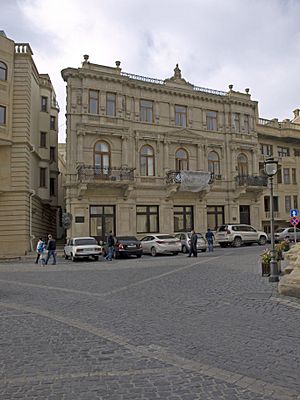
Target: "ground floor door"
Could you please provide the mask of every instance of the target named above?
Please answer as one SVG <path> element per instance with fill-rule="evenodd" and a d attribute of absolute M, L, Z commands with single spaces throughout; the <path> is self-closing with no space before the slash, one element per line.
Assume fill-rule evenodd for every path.
<path fill-rule="evenodd" d="M 94 205 L 90 207 L 90 235 L 96 238 L 96 240 L 105 242 L 108 235 L 111 230 L 115 236 L 116 234 L 116 228 L 115 230 L 116 225 L 115 206 L 109 205 Z"/>
<path fill-rule="evenodd" d="M 239 207 L 240 215 L 240 223 L 243 224 L 250 224 L 250 206 L 248 205 L 242 205 Z"/>
<path fill-rule="evenodd" d="M 224 215 L 224 206 L 209 206 L 208 204 L 207 209 L 207 228 L 209 228 L 212 230 L 217 230 L 217 228 L 225 222 Z"/>

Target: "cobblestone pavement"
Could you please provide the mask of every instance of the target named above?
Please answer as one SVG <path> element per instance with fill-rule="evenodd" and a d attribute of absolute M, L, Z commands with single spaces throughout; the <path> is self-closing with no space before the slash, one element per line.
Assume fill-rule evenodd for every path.
<path fill-rule="evenodd" d="M 180 256 L 145 257 L 138 259 L 74 263 L 62 260 L 57 266 L 38 267 L 30 260 L 0 263 L 0 400 L 25 399 L 57 399 L 150 400 L 243 399 L 247 400 L 268 399 L 289 400 L 300 399 L 300 300 L 277 295 L 276 285 L 261 277 L 258 254 L 263 250 L 258 246 L 237 249 L 218 249 L 213 253 L 200 254 L 197 259 Z"/>

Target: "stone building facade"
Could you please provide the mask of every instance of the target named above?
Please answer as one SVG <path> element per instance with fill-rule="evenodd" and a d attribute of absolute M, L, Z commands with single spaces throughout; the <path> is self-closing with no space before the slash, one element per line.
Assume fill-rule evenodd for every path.
<path fill-rule="evenodd" d="M 297 120 L 290 122 L 286 131 L 283 125 L 274 126 L 266 120 L 259 119 L 258 103 L 252 100 L 248 89 L 243 93 L 234 90 L 231 84 L 227 93 L 195 86 L 184 79 L 177 64 L 171 79 L 159 80 L 122 72 L 119 61 L 114 68 L 95 64 L 85 55 L 81 68 L 65 68 L 61 74 L 67 85 L 67 129 L 66 152 L 66 209 L 73 217 L 68 236 L 92 235 L 102 240 L 110 229 L 117 235 L 133 234 L 141 237 L 151 232 L 169 233 L 194 228 L 198 231 L 205 231 L 208 227 L 215 229 L 224 222 L 250 223 L 257 228 L 268 230 L 268 209 L 266 201 L 269 191 L 262 167 L 265 154 L 262 145 L 270 143 L 274 146 L 274 156 L 280 149 L 280 143 L 293 138 L 295 150 L 300 147 L 300 139 Z M 298 159 L 291 153 L 288 158 L 279 157 L 284 169 L 287 162 L 293 175 L 294 168 L 299 171 Z M 293 196 L 298 196 L 299 186 L 291 174 Z M 287 215 L 284 211 L 277 224 L 287 224 Z M 207 173 L 211 174 L 211 180 L 203 186 Z M 292 196 L 293 206 L 297 198 Z M 283 186 L 281 195 L 286 194 Z"/>
<path fill-rule="evenodd" d="M 53 87 L 48 75 L 39 73 L 33 60 L 33 53 L 28 43 L 16 43 L 7 37 L 3 31 L 0 34 L 0 183 L 0 256 L 25 254 L 32 249 L 40 236 L 46 237 L 48 233 L 56 234 L 57 206 L 57 191 L 58 169 L 57 162 L 58 124 L 58 108 Z"/>

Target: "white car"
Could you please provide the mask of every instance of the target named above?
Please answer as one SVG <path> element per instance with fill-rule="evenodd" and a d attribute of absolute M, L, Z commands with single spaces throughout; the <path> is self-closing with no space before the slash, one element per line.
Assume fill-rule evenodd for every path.
<path fill-rule="evenodd" d="M 69 239 L 64 247 L 64 253 L 65 259 L 71 258 L 72 261 L 75 261 L 80 258 L 84 258 L 91 257 L 96 261 L 102 253 L 102 247 L 98 245 L 96 239 L 92 237 L 76 237 Z"/>
<path fill-rule="evenodd" d="M 152 234 L 154 235 L 149 235 L 141 239 L 141 244 L 143 249 L 143 253 L 149 253 L 153 256 L 160 254 L 170 253 L 176 256 L 181 250 L 181 241 L 172 235 L 166 234 Z"/>
<path fill-rule="evenodd" d="M 268 238 L 266 233 L 262 231 L 258 231 L 250 225 L 244 224 L 224 224 L 219 227 L 215 235 L 216 240 L 219 242 L 220 247 L 225 247 L 228 245 L 235 247 L 240 247 L 243 243 L 248 244 L 257 243 L 260 245 L 266 245 Z"/>

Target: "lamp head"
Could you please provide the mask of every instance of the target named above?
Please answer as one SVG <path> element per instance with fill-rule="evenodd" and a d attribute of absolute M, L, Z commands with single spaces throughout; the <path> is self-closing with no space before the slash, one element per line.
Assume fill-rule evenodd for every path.
<path fill-rule="evenodd" d="M 270 177 L 274 176 L 277 173 L 278 169 L 278 161 L 274 160 L 274 158 L 269 158 L 264 161 L 265 166 L 265 170 L 266 174 Z"/>

